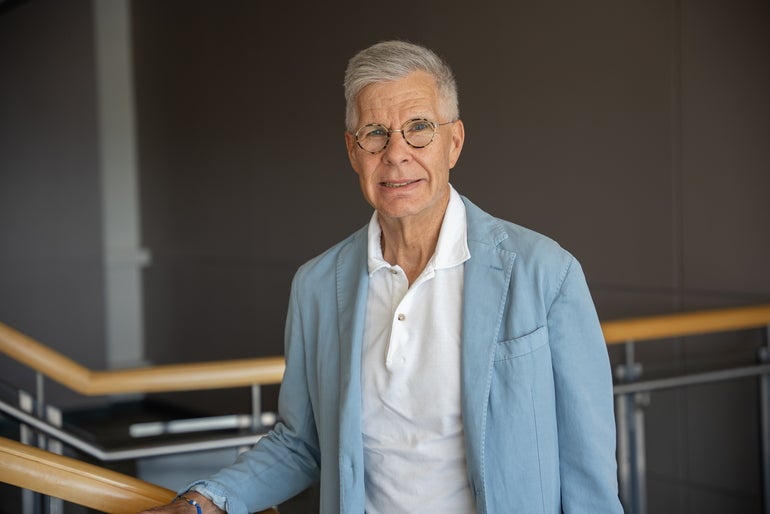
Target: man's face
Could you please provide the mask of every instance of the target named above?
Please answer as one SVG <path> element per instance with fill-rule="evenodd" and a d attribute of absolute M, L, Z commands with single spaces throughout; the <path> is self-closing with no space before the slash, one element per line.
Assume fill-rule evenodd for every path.
<path fill-rule="evenodd" d="M 449 194 L 449 171 L 458 160 L 464 140 L 464 128 L 460 120 L 454 123 L 439 126 L 432 142 L 423 148 L 415 148 L 407 144 L 400 132 L 391 133 L 387 147 L 380 153 L 370 154 L 357 145 L 354 135 L 346 132 L 346 144 L 351 165 L 358 175 L 364 197 L 378 212 L 381 217 L 396 219 L 411 218 L 417 221 L 443 214 Z M 442 118 L 438 94 L 433 77 L 424 72 L 414 72 L 401 80 L 372 84 L 363 89 L 357 99 L 359 127 L 372 123 L 378 123 L 393 129 L 399 129 L 408 120 L 423 118 L 438 124 L 452 121 Z"/>

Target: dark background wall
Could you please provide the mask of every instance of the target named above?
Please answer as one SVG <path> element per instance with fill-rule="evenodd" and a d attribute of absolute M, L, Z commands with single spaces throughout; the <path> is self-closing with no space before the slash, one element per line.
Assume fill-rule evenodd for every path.
<path fill-rule="evenodd" d="M 92 12 L 89 1 L 71 2 L 29 2 L 12 9 L 2 2 L 0 14 L 0 321 L 43 341 L 88 367 L 102 368 L 105 361 L 101 215 Z M 0 378 L 30 391 L 34 390 L 34 376 L 0 355 Z M 50 392 L 62 406 L 83 401 L 52 384 Z"/>
<path fill-rule="evenodd" d="M 468 140 L 451 182 L 486 210 L 554 237 L 582 261 L 602 319 L 766 302 L 770 299 L 770 94 L 770 5 L 760 0 L 662 0 L 562 2 L 335 2 L 207 2 L 135 0 L 131 2 L 143 243 L 154 257 L 144 276 L 145 353 L 157 363 L 280 354 L 289 282 L 297 266 L 368 221 L 370 210 L 362 199 L 344 151 L 342 77 L 347 59 L 356 51 L 380 39 L 405 38 L 428 45 L 447 58 L 456 72 Z M 89 2 L 32 0 L 0 16 L 0 278 L 0 318 L 95 368 L 100 364 L 100 303 L 98 258 L 99 226 L 93 103 L 93 65 Z M 649 511 L 665 513 L 760 511 L 756 381 L 741 380 L 653 394 L 647 411 Z M 731 334 L 649 343 L 636 348 L 646 376 L 659 376 L 754 362 L 758 334 Z M 213 412 L 244 409 L 246 397 L 232 393 L 172 398 Z M 614 364 L 622 359 L 619 349 L 610 349 Z M 69 311 L 79 323 L 61 321 Z"/>

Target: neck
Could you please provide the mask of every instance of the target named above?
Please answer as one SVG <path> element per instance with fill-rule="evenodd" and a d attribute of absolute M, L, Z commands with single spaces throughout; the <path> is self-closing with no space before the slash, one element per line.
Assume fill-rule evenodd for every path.
<path fill-rule="evenodd" d="M 443 218 L 446 209 L 443 209 L 438 217 L 419 221 L 407 218 L 390 219 L 380 216 L 379 221 L 382 231 L 381 245 L 384 259 L 389 263 L 397 265 L 403 269 L 411 285 L 420 275 L 435 252 Z"/>

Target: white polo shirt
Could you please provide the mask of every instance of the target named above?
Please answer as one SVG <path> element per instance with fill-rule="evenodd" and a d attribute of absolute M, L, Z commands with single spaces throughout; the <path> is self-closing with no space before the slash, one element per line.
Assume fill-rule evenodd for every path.
<path fill-rule="evenodd" d="M 380 241 L 381 229 L 375 212 L 369 224 L 368 266 L 370 275 L 364 336 L 362 384 L 363 392 L 362 416 L 367 514 L 429 513 L 462 514 L 475 513 L 475 506 L 467 479 L 460 394 L 460 358 L 463 264 L 471 256 L 467 244 L 467 225 L 465 207 L 457 192 L 452 188 L 435 253 L 422 273 L 410 287 L 403 269 L 384 261 Z"/>

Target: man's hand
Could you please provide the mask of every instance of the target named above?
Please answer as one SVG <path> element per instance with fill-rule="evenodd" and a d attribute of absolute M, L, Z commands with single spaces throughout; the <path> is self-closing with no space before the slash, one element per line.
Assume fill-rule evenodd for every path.
<path fill-rule="evenodd" d="M 137 514 L 197 514 L 196 507 L 181 498 L 179 498 L 166 505 L 155 507 Z M 183 496 L 197 502 L 201 509 L 201 514 L 227 514 L 221 509 L 220 509 L 204 496 L 196 492 L 186 492 Z"/>

